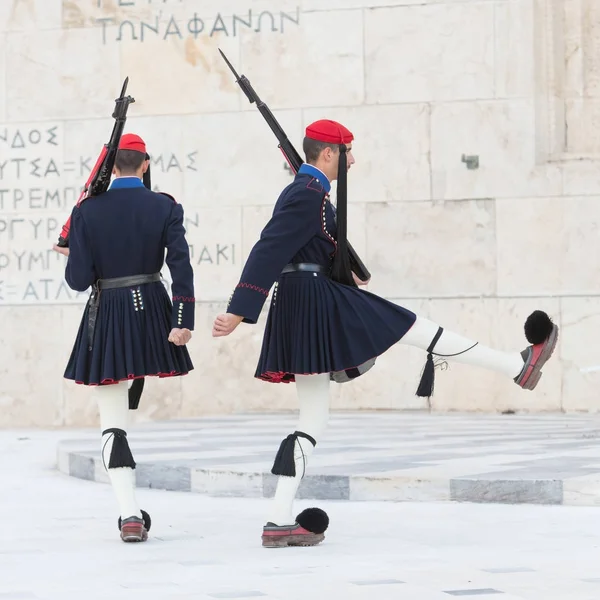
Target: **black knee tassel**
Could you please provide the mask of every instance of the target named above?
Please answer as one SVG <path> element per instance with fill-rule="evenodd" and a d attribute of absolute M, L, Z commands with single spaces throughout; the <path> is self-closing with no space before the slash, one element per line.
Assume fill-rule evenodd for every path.
<path fill-rule="evenodd" d="M 307 434 L 296 430 L 294 433 L 289 435 L 282 441 L 276 456 L 271 472 L 272 474 L 281 476 L 296 477 L 295 454 L 295 444 L 299 436 L 308 440 L 312 443 L 313 447 L 316 446 L 316 440 Z"/>
<path fill-rule="evenodd" d="M 113 442 L 108 467 L 110 469 L 114 468 L 127 467 L 135 469 L 136 465 L 127 440 L 127 435 L 124 430 L 116 428 L 111 428 L 103 431 L 102 436 L 111 433 L 113 434 Z"/>
<path fill-rule="evenodd" d="M 427 350 L 428 353 L 426 362 L 416 394 L 419 397 L 430 397 L 433 395 L 435 374 L 435 367 L 433 361 L 433 357 L 432 353 L 435 346 L 442 334 L 443 328 L 439 327 L 437 332 Z"/>

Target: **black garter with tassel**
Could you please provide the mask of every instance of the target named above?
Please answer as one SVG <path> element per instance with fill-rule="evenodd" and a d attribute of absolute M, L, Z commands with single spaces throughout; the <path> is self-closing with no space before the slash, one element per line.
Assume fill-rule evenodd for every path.
<path fill-rule="evenodd" d="M 433 351 L 436 344 L 441 336 L 443 331 L 443 327 L 438 327 L 438 330 L 427 350 L 428 354 L 426 364 L 423 370 L 422 376 L 416 393 L 417 396 L 430 398 L 433 394 L 434 389 L 435 367 L 433 360 Z M 474 344 L 465 350 L 457 353 L 446 355 L 435 353 L 435 355 L 445 359 L 463 354 L 471 350 L 479 344 L 476 341 Z"/>
<path fill-rule="evenodd" d="M 545 342 L 553 331 L 554 325 L 548 314 L 540 310 L 536 310 L 528 316 L 524 326 L 525 336 L 527 340 L 530 344 L 535 345 Z M 443 332 L 443 328 L 439 327 L 437 332 L 427 350 L 428 353 L 426 362 L 416 394 L 417 396 L 430 398 L 433 394 L 434 385 L 435 367 L 433 360 L 433 350 Z M 479 344 L 477 342 L 463 351 L 455 354 L 447 355 L 435 354 L 437 356 L 445 358 L 456 356 L 467 352 Z"/>
<path fill-rule="evenodd" d="M 438 327 L 438 330 L 427 350 L 427 359 L 416 394 L 419 397 L 432 397 L 434 387 L 435 369 L 432 352 L 435 346 L 441 336 L 443 331 L 443 327 Z"/>
<path fill-rule="evenodd" d="M 316 446 L 316 440 L 307 434 L 296 430 L 294 433 L 289 435 L 282 441 L 274 461 L 271 473 L 275 475 L 294 477 L 296 476 L 295 455 L 295 445 L 298 437 L 306 438 L 313 446 Z"/>
<path fill-rule="evenodd" d="M 113 443 L 109 460 L 108 469 L 124 467 L 135 469 L 136 465 L 127 440 L 127 435 L 124 430 L 117 428 L 110 428 L 102 431 L 102 436 L 111 433 L 113 434 Z"/>

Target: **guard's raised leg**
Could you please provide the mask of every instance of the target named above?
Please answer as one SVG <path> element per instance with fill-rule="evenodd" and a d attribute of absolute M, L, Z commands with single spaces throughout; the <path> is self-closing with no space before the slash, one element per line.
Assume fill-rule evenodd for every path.
<path fill-rule="evenodd" d="M 320 543 L 328 526 L 328 516 L 323 510 L 316 508 L 306 509 L 293 518 L 293 505 L 300 483 L 306 472 L 308 461 L 325 430 L 329 416 L 330 394 L 330 374 L 320 374 L 307 376 L 299 375 L 295 377 L 299 403 L 299 417 L 298 428 L 282 441 L 271 472 L 279 476 L 275 495 L 271 505 L 267 524 L 263 528 L 262 542 L 264 547 L 310 546 Z"/>
<path fill-rule="evenodd" d="M 144 511 L 140 509 L 135 496 L 135 469 L 136 465 L 127 438 L 127 431 L 129 423 L 129 410 L 128 387 L 127 382 L 122 382 L 117 384 L 98 386 L 94 390 L 99 409 L 102 434 L 102 459 L 104 467 L 107 472 L 118 503 L 120 514 L 118 521 L 118 526 L 122 540 L 126 542 L 137 542 L 146 541 L 151 524 L 149 515 Z"/>
<path fill-rule="evenodd" d="M 427 351 L 428 355 L 426 364 L 417 394 L 419 396 L 431 396 L 433 391 L 434 373 L 434 357 L 481 367 L 505 374 L 510 377 L 521 387 L 528 390 L 534 390 L 541 377 L 541 369 L 551 356 L 556 346 L 558 335 L 558 328 L 544 311 L 536 311 L 527 318 L 524 328 L 526 339 L 532 344 L 520 352 L 516 351 L 510 352 L 498 350 L 491 348 L 447 330 L 424 318 L 418 317 L 410 330 L 405 334 L 400 343 L 417 347 Z"/>

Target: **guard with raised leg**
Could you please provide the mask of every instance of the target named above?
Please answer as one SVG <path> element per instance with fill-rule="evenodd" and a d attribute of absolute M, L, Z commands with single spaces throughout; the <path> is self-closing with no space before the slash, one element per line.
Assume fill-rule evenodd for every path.
<path fill-rule="evenodd" d="M 262 536 L 264 547 L 309 546 L 321 543 L 329 523 L 329 517 L 321 509 L 310 509 L 293 517 L 292 506 L 312 453 L 323 437 L 329 414 L 331 380 L 342 383 L 358 377 L 373 367 L 378 356 L 397 343 L 415 346 L 427 352 L 427 360 L 416 394 L 427 397 L 433 393 L 435 356 L 447 361 L 453 360 L 503 373 L 524 389 L 533 390 L 539 381 L 543 367 L 553 353 L 559 330 L 546 313 L 536 310 L 525 321 L 525 336 L 531 345 L 522 352 L 496 350 L 447 330 L 407 309 L 360 288 L 367 282 L 353 270 L 346 238 L 347 220 L 346 173 L 353 163 L 353 134 L 341 124 L 330 120 L 321 120 L 307 126 L 303 146 L 307 161 L 300 166 L 294 179 L 281 193 L 271 217 L 251 251 L 225 313 L 217 316 L 213 326 L 213 337 L 228 336 L 242 323 L 256 324 L 270 291 L 274 287 L 255 377 L 269 383 L 296 383 L 300 411 L 297 429 L 285 436 L 275 457 L 272 473 L 279 476 L 275 496 L 271 504 Z M 336 209 L 329 200 L 331 182 L 338 179 Z"/>

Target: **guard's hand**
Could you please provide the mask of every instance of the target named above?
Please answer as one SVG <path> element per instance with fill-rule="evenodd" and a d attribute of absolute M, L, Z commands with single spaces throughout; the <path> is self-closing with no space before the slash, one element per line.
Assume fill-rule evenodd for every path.
<path fill-rule="evenodd" d="M 351 273 L 356 284 L 356 285 L 361 286 L 367 286 L 370 281 L 370 277 L 367 281 L 363 281 L 358 278 L 354 272 Z"/>
<path fill-rule="evenodd" d="M 190 330 L 186 328 L 181 329 L 179 328 L 173 328 L 169 334 L 168 341 L 173 343 L 178 346 L 181 346 L 186 344 L 191 340 L 192 334 Z"/>
<path fill-rule="evenodd" d="M 235 329 L 242 321 L 244 317 L 228 313 L 217 316 L 214 322 L 212 334 L 213 337 L 219 337 L 226 336 L 232 333 Z"/>
<path fill-rule="evenodd" d="M 65 256 L 69 256 L 69 253 L 70 251 L 68 247 L 60 247 L 56 244 L 53 245 L 53 250 Z"/>

